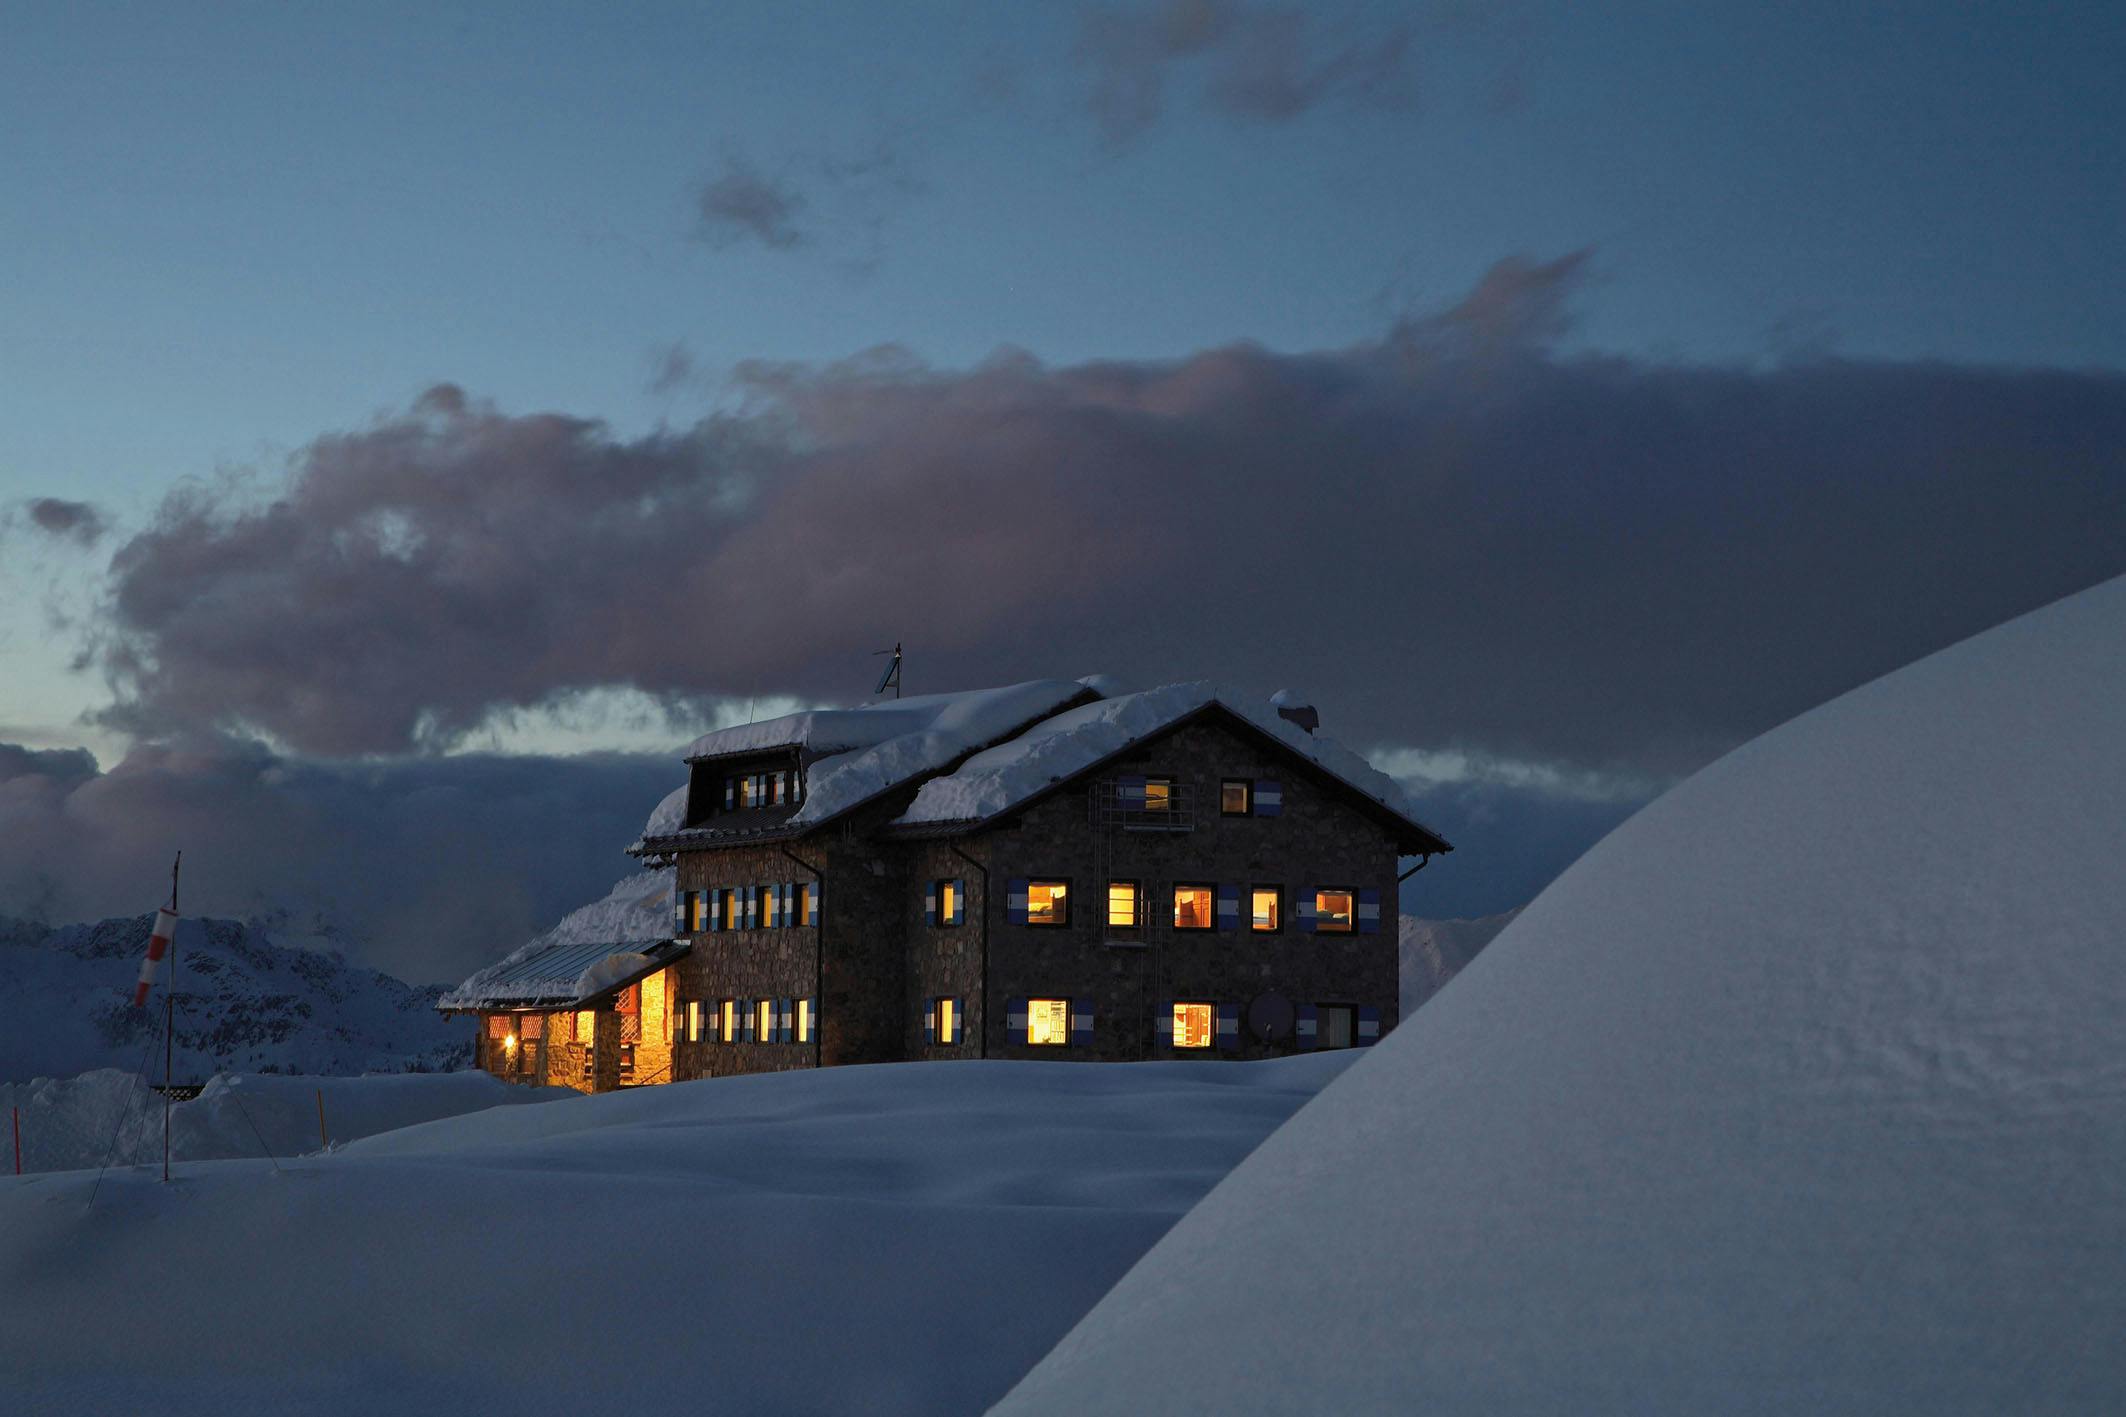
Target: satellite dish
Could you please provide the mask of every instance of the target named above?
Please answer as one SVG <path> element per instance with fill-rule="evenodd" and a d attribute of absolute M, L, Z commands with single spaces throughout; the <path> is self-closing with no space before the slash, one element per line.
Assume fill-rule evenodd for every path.
<path fill-rule="evenodd" d="M 1246 1016 L 1249 1031 L 1264 1043 L 1276 1043 L 1292 1037 L 1296 1022 L 1296 1011 L 1292 1002 L 1281 994 L 1270 992 L 1258 996 L 1248 1004 Z"/>

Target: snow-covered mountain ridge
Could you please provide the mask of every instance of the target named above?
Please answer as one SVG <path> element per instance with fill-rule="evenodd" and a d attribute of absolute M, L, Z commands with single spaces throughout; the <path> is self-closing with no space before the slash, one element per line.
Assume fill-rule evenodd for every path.
<path fill-rule="evenodd" d="M 1502 913 L 1471 919 L 1430 920 L 1405 914 L 1399 918 L 1399 970 L 1401 1014 L 1405 1017 L 1435 995 L 1520 914 L 1522 906 Z"/>
<path fill-rule="evenodd" d="M 228 919 L 182 919 L 175 943 L 180 962 L 175 1061 L 177 1080 L 204 1081 L 217 1072 L 291 1072 L 323 1075 L 444 1069 L 469 1062 L 469 1028 L 435 1014 L 440 987 L 416 987 L 381 972 L 355 966 L 336 953 L 290 948 L 256 926 Z M 158 1079 L 162 1009 L 161 978 L 145 1010 L 130 1008 L 130 992 L 147 943 L 151 914 L 55 927 L 0 916 L 0 1063 L 0 1083 L 69 1076 L 100 1067 L 136 1071 L 149 1051 Z"/>

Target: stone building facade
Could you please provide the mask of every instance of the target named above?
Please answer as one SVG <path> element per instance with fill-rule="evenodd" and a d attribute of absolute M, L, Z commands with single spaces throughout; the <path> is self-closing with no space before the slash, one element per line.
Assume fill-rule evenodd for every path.
<path fill-rule="evenodd" d="M 622 993 L 544 1018 L 505 1051 L 489 1038 L 504 1010 L 483 1013 L 481 1065 L 502 1075 L 602 1090 L 606 1087 L 850 1063 L 987 1057 L 1106 1061 L 1198 1057 L 1254 1058 L 1374 1042 L 1398 1023 L 1396 900 L 1401 863 L 1452 849 L 1410 815 L 1386 780 L 1311 732 L 1203 689 L 1111 699 L 1085 688 L 1022 723 L 973 741 L 944 739 L 943 761 L 897 778 L 863 779 L 868 795 L 820 804 L 814 790 L 843 791 L 827 768 L 850 759 L 818 724 L 792 725 L 792 741 L 760 746 L 763 731 L 689 755 L 689 784 L 632 850 L 672 874 L 669 962 L 629 980 L 638 1014 L 622 1056 Z"/>

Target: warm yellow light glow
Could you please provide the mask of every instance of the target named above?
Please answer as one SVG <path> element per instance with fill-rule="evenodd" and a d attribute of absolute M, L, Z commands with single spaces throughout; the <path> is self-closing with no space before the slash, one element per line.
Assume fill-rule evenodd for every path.
<path fill-rule="evenodd" d="M 758 1001 L 756 1008 L 755 1040 L 762 1042 L 771 1041 L 774 1029 L 774 1008 L 772 1000 L 764 999 Z"/>
<path fill-rule="evenodd" d="M 1257 931 L 1277 931 L 1280 927 L 1280 902 L 1279 891 L 1273 887 L 1265 888 L 1259 887 L 1252 890 L 1252 928 Z"/>
<path fill-rule="evenodd" d="M 505 1037 L 504 1041 L 505 1051 L 510 1053 L 514 1053 L 518 1045 L 518 1040 L 516 1034 L 512 1033 Z"/>
<path fill-rule="evenodd" d="M 941 997 L 937 1002 L 937 1042 L 944 1045 L 954 1044 L 958 1042 L 958 1021 L 954 999 Z"/>
<path fill-rule="evenodd" d="M 701 1040 L 702 1020 L 702 1009 L 700 1000 L 688 1000 L 687 1005 L 687 1042 L 697 1043 Z"/>
<path fill-rule="evenodd" d="M 1033 999 L 1028 1001 L 1028 1026 L 1027 1043 L 1035 1045 L 1063 1045 L 1069 1042 L 1069 1001 L 1062 999 Z"/>
<path fill-rule="evenodd" d="M 797 1041 L 801 1043 L 811 1042 L 813 1024 L 811 1006 L 809 999 L 801 999 L 796 1002 L 796 1021 Z"/>
<path fill-rule="evenodd" d="M 1228 815 L 1247 815 L 1251 809 L 1252 782 L 1245 780 L 1225 780 L 1221 788 L 1221 812 Z"/>
<path fill-rule="evenodd" d="M 1138 888 L 1135 882 L 1111 882 L 1108 891 L 1108 925 L 1113 928 L 1134 928 L 1138 923 Z"/>
<path fill-rule="evenodd" d="M 1175 1003 L 1173 1007 L 1173 1045 L 1177 1048 L 1208 1048 L 1211 1044 L 1214 1008 L 1210 1003 Z"/>
<path fill-rule="evenodd" d="M 727 1043 L 736 1041 L 736 1000 L 727 999 L 722 1001 L 721 1010 L 721 1027 L 719 1032 L 720 1040 Z"/>
<path fill-rule="evenodd" d="M 1212 889 L 1207 886 L 1176 886 L 1174 893 L 1174 928 L 1179 929 L 1209 929 L 1212 921 Z"/>
<path fill-rule="evenodd" d="M 1167 779 L 1147 779 L 1145 789 L 1145 810 L 1156 811 L 1164 811 L 1170 809 L 1172 802 L 1172 782 Z"/>
<path fill-rule="evenodd" d="M 575 1014 L 575 1037 L 578 1042 L 589 1043 L 594 1039 L 595 1011 L 583 1010 Z"/>
<path fill-rule="evenodd" d="M 1067 883 L 1056 881 L 1029 882 L 1027 919 L 1029 923 L 1039 925 L 1059 925 L 1068 922 Z"/>
<path fill-rule="evenodd" d="M 1328 932 L 1351 932 L 1354 920 L 1353 893 L 1348 891 L 1322 890 L 1316 892 L 1316 930 Z"/>

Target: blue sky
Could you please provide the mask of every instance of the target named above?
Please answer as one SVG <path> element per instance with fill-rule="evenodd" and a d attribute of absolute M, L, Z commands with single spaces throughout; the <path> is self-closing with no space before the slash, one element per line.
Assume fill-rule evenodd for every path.
<path fill-rule="evenodd" d="M 1704 374 L 1846 359 L 1896 372 L 2002 365 L 2109 377 L 2126 367 L 2126 18 L 2111 4 L 1348 4 L 1298 9 L 1228 0 L 1165 5 L 0 5 L 0 738 L 46 749 L 88 744 L 108 767 L 134 734 L 79 719 L 107 702 L 112 585 L 133 585 L 171 489 L 251 472 L 260 499 L 321 436 L 396 426 L 426 388 L 447 380 L 507 418 L 549 410 L 602 422 L 620 447 L 761 397 L 727 377 L 748 361 L 794 361 L 804 372 L 889 344 L 954 377 L 1011 348 L 1062 372 L 1106 360 L 1155 371 L 1244 340 L 1305 363 L 1377 347 L 1397 318 L 1451 309 L 1510 257 L 1569 272 L 1569 328 L 1544 335 L 1545 358 Z M 1615 763 L 1464 720 L 1368 745 L 1419 754 L 1523 756 L 1503 780 L 1597 779 Z M 578 697 L 577 724 L 509 742 L 640 748 L 670 736 L 666 721 L 583 709 L 645 667 L 576 666 L 546 686 Z M 703 219 L 704 187 L 737 172 L 794 205 L 787 248 Z M 1097 107 L 1099 35 L 1118 35 L 1129 74 L 1159 86 L 1133 124 Z M 100 540 L 35 535 L 25 515 L 36 497 L 91 503 L 112 525 Z M 706 699 L 818 692 L 794 654 L 789 672 L 679 686 Z M 1819 644 L 1828 688 L 1895 666 L 1829 635 Z M 2028 601 L 2034 582 L 1983 607 L 1908 576 L 1914 598 L 1961 606 L 1965 631 Z M 1773 414 L 1698 476 L 1741 480 L 1781 424 Z M 1688 729 L 1706 753 L 1761 723 L 1764 706 Z M 1948 627 L 1913 610 L 1895 657 L 1931 648 Z M 1671 745 L 1627 765 L 1657 776 L 1691 759 Z M 1816 394 L 1751 386 L 1769 410 Z M 956 671 L 1009 667 L 968 647 Z M 1778 631 L 1805 654 L 1808 626 Z"/>

